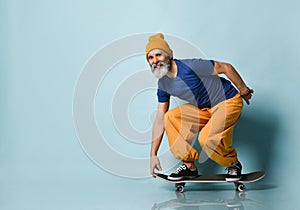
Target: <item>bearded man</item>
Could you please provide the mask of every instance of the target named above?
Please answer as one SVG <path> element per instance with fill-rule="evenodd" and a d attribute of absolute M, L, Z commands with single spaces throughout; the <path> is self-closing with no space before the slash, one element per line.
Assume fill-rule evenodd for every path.
<path fill-rule="evenodd" d="M 163 138 L 164 132 L 166 132 L 171 152 L 173 153 L 174 157 L 182 161 L 182 165 L 178 167 L 176 171 L 167 177 L 172 180 L 179 180 L 187 176 L 192 177 L 198 175 L 198 171 L 194 161 L 199 161 L 199 153 L 192 145 L 195 136 L 199 131 L 198 140 L 200 145 L 208 157 L 220 165 L 226 167 L 227 171 L 226 181 L 238 181 L 241 177 L 242 166 L 238 159 L 236 150 L 232 146 L 233 130 L 241 114 L 244 99 L 248 105 L 254 91 L 247 87 L 244 81 L 234 67 L 228 63 L 198 58 L 196 59 L 173 59 L 173 52 L 164 38 L 162 32 L 149 37 L 149 41 L 146 46 L 146 58 L 154 75 L 158 80 L 157 99 L 158 97 L 158 108 L 152 131 L 152 137 L 150 169 L 150 173 L 155 177 L 155 169 L 162 170 L 157 154 Z M 171 95 L 177 97 L 187 102 L 187 104 L 181 105 L 169 111 L 170 99 Z M 219 76 L 221 74 L 225 74 L 229 80 Z"/>

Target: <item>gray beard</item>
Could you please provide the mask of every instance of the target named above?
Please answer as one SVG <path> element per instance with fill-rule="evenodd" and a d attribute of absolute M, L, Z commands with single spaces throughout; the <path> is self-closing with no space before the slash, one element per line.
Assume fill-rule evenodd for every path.
<path fill-rule="evenodd" d="M 154 76 L 159 79 L 164 78 L 162 77 L 166 76 L 170 69 L 170 59 L 166 59 L 166 61 L 164 62 L 160 62 L 156 64 L 154 64 L 151 66 L 151 70 Z M 161 66 L 160 69 L 156 69 L 157 66 Z"/>

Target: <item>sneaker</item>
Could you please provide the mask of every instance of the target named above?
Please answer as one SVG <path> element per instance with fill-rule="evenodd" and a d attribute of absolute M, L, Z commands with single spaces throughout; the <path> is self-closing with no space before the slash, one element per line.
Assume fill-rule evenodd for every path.
<path fill-rule="evenodd" d="M 227 172 L 226 179 L 225 177 L 226 181 L 231 182 L 237 181 L 241 179 L 241 175 L 242 167 L 241 163 L 238 161 L 235 163 L 234 163 L 230 166 L 226 168 Z"/>
<path fill-rule="evenodd" d="M 194 171 L 192 171 L 184 164 L 180 166 L 175 170 L 177 171 L 173 173 L 168 176 L 168 179 L 173 180 L 179 180 L 185 177 L 194 177 L 198 175 L 198 173 L 197 169 Z"/>

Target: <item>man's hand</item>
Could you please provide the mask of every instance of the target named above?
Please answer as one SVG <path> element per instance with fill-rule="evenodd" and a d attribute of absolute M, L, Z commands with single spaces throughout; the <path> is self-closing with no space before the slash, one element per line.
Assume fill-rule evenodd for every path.
<path fill-rule="evenodd" d="M 242 92 L 240 93 L 242 97 L 246 102 L 249 106 L 250 103 L 250 99 L 251 99 L 254 92 L 253 89 L 251 89 L 247 87 L 247 90 L 244 92 Z"/>
<path fill-rule="evenodd" d="M 150 172 L 154 178 L 156 177 L 154 173 L 156 168 L 158 170 L 161 171 L 162 171 L 162 169 L 160 163 L 160 162 L 157 156 L 152 156 L 150 159 Z"/>

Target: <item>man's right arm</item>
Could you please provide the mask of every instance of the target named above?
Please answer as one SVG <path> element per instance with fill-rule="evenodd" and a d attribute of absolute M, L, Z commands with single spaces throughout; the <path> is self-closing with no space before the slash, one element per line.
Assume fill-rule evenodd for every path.
<path fill-rule="evenodd" d="M 168 102 L 160 103 L 158 103 L 158 107 L 156 117 L 153 125 L 152 132 L 152 141 L 150 157 L 151 158 L 150 163 L 150 171 L 153 176 L 154 176 L 154 171 L 155 169 L 162 170 L 159 160 L 157 156 L 158 150 L 162 141 L 163 136 L 164 132 L 164 116 L 167 111 L 168 111 L 169 107 L 169 100 Z"/>

